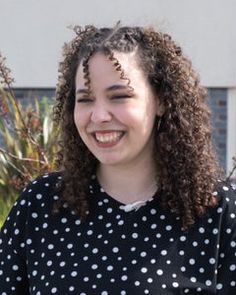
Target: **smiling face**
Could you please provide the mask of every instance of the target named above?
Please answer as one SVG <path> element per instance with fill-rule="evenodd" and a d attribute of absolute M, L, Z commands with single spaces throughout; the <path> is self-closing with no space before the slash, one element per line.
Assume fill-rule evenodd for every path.
<path fill-rule="evenodd" d="M 131 92 L 127 79 L 121 79 L 120 74 L 115 68 L 112 61 L 102 53 L 95 53 L 88 62 L 91 94 L 88 93 L 84 78 L 83 65 L 79 65 L 76 76 L 76 99 L 74 111 L 74 121 L 81 138 L 93 155 L 97 158 L 101 165 L 121 165 L 123 166 L 136 164 L 139 161 L 149 161 L 152 156 L 153 144 L 153 128 L 156 115 L 161 115 L 162 110 L 142 70 L 138 64 L 135 53 L 121 53 L 115 52 L 114 55 L 118 60 L 124 72 L 125 77 L 130 80 Z"/>

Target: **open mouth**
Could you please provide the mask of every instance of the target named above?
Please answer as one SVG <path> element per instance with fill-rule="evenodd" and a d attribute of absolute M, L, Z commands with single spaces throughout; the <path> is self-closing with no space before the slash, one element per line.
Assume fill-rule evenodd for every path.
<path fill-rule="evenodd" d="M 95 139 L 98 143 L 105 144 L 109 144 L 116 143 L 122 138 L 125 133 L 124 131 L 111 131 L 107 132 L 103 131 L 104 132 L 94 132 L 93 134 Z"/>

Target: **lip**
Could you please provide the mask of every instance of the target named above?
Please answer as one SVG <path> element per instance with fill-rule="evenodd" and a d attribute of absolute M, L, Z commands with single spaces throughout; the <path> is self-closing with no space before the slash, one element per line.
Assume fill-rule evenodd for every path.
<path fill-rule="evenodd" d="M 103 134 L 107 134 L 115 132 L 126 132 L 124 130 L 120 130 L 116 129 L 118 130 L 114 129 L 115 130 L 111 129 L 113 130 L 95 130 L 91 132 L 93 134 L 98 133 Z"/>

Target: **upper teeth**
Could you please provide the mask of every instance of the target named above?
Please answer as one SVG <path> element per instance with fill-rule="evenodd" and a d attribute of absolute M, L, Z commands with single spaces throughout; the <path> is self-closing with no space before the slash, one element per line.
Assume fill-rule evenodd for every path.
<path fill-rule="evenodd" d="M 110 133 L 112 132 L 106 134 L 96 133 L 95 134 L 96 139 L 101 142 L 112 142 L 117 140 L 121 137 L 122 133 L 121 131 L 117 131 L 119 132 L 114 132 Z"/>

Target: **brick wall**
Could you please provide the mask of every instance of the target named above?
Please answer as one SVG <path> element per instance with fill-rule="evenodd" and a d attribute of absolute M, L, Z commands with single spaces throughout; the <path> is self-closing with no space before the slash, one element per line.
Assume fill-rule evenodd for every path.
<path fill-rule="evenodd" d="M 213 142 L 217 152 L 220 164 L 222 168 L 226 169 L 226 162 L 227 140 L 227 88 L 209 88 L 208 91 L 208 100 L 210 108 L 212 112 L 212 118 L 211 123 L 212 121 L 213 137 Z"/>
<path fill-rule="evenodd" d="M 41 98 L 44 96 L 45 96 L 49 98 L 53 101 L 55 94 L 55 89 L 14 89 L 14 91 L 15 95 L 22 105 L 25 106 L 31 102 L 32 104 L 32 100 L 35 98 Z"/>

